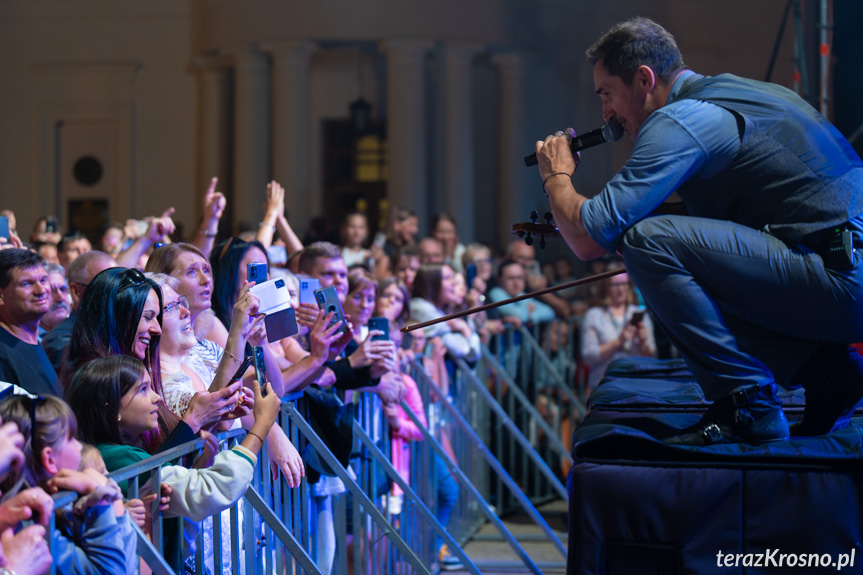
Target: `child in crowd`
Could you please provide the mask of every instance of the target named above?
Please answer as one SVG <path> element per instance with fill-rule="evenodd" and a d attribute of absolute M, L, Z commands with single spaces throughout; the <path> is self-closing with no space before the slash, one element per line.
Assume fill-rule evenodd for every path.
<path fill-rule="evenodd" d="M 368 236 L 368 224 L 366 216 L 361 213 L 357 212 L 348 215 L 344 220 L 341 231 L 341 237 L 342 241 L 341 252 L 346 264 L 349 268 L 358 265 L 371 269 L 371 252 L 363 246 Z"/>
<path fill-rule="evenodd" d="M 53 539 L 55 564 L 59 573 L 87 573 L 122 574 L 129 573 L 138 564 L 135 535 L 122 499 L 122 493 L 116 483 L 93 469 L 78 471 L 82 456 L 82 447 L 76 438 L 77 424 L 75 416 L 67 404 L 55 397 L 12 396 L 0 403 L 0 415 L 4 420 L 16 423 L 24 438 L 25 465 L 19 474 L 5 480 L 3 493 L 16 492 L 23 485 L 38 486 L 50 493 L 66 490 L 76 491 L 80 496 L 71 507 L 57 510 L 57 527 L 60 533 Z"/>
<path fill-rule="evenodd" d="M 111 356 L 91 361 L 80 368 L 73 376 L 66 391 L 66 396 L 81 425 L 80 434 L 84 440 L 97 446 L 110 472 L 147 459 L 151 455 L 142 448 L 142 437 L 158 427 L 158 405 L 162 398 L 152 390 L 149 375 L 140 361 L 127 356 Z M 265 398 L 257 382 L 253 382 L 254 398 L 254 424 L 241 444 L 212 455 L 219 448 L 207 447 L 204 455 L 196 461 L 194 470 L 177 465 L 167 466 L 161 470 L 162 481 L 171 488 L 171 496 L 163 517 L 182 517 L 197 522 L 231 507 L 242 497 L 251 482 L 258 452 L 278 413 L 280 400 L 267 383 L 268 392 Z M 193 549 L 192 541 L 187 537 L 187 558 Z"/>

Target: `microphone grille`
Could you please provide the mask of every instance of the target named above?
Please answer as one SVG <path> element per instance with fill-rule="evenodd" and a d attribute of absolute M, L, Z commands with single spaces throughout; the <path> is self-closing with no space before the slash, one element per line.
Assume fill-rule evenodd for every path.
<path fill-rule="evenodd" d="M 607 124 L 603 126 L 602 131 L 603 138 L 608 142 L 615 142 L 621 139 L 624 133 L 623 126 L 614 120 L 610 120 Z"/>

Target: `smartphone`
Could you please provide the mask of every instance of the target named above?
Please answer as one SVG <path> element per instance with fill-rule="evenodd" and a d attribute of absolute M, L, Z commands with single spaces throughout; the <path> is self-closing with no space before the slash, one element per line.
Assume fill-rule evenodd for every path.
<path fill-rule="evenodd" d="M 316 300 L 320 309 L 327 313 L 335 314 L 330 324 L 331 325 L 340 321 L 342 325 L 338 331 L 344 332 L 348 330 L 347 320 L 344 315 L 343 309 L 334 286 L 316 290 L 314 292 Z"/>
<path fill-rule="evenodd" d="M 644 310 L 638 310 L 633 312 L 629 322 L 631 325 L 635 325 L 641 322 L 643 319 L 645 312 Z"/>
<path fill-rule="evenodd" d="M 256 374 L 256 378 L 260 384 L 262 397 L 267 395 L 266 390 L 267 376 L 263 348 L 256 345 L 253 349 L 253 358 Z"/>
<path fill-rule="evenodd" d="M 412 349 L 413 345 L 413 334 L 409 333 L 405 333 L 402 337 L 401 345 L 401 349 L 408 350 Z"/>
<path fill-rule="evenodd" d="M 287 256 L 286 247 L 283 245 L 272 245 L 267 249 L 267 253 L 268 259 L 272 264 L 277 265 L 282 265 L 287 263 Z"/>
<path fill-rule="evenodd" d="M 239 367 L 235 372 L 229 381 L 228 385 L 230 385 L 242 378 L 246 371 L 253 363 L 253 358 L 250 356 L 246 356 L 243 361 Z"/>
<path fill-rule="evenodd" d="M 0 236 L 8 240 L 10 236 L 9 221 L 8 216 L 0 216 Z"/>
<path fill-rule="evenodd" d="M 372 317 L 369 321 L 368 326 L 369 330 L 377 330 L 385 332 L 381 335 L 377 335 L 372 337 L 373 342 L 380 340 L 387 341 L 390 339 L 389 334 L 389 319 L 382 317 Z"/>
<path fill-rule="evenodd" d="M 387 239 L 386 234 L 382 231 L 378 231 L 374 237 L 372 244 L 382 249 L 383 249 L 386 243 Z"/>
<path fill-rule="evenodd" d="M 300 287 L 299 298 L 299 304 L 316 304 L 317 302 L 314 291 L 320 289 L 320 284 L 319 280 L 312 278 L 300 278 L 299 283 Z"/>
<path fill-rule="evenodd" d="M 46 233 L 56 233 L 59 228 L 59 223 L 57 219 L 58 218 L 50 217 L 46 219 Z"/>
<path fill-rule="evenodd" d="M 249 282 L 254 282 L 259 283 L 267 281 L 267 277 L 268 267 L 266 263 L 249 263 L 247 270 L 247 278 Z"/>
<path fill-rule="evenodd" d="M 472 289 L 473 282 L 476 277 L 477 273 L 477 268 L 476 264 L 467 264 L 465 267 L 465 272 L 466 286 L 467 290 Z"/>

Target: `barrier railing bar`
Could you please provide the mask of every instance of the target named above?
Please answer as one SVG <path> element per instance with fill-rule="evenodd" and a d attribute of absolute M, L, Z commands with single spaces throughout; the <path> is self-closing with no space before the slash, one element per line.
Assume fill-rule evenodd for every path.
<path fill-rule="evenodd" d="M 168 565 L 164 558 L 135 522 L 130 521 L 132 527 L 136 535 L 137 545 L 136 550 L 138 554 L 150 568 L 154 575 L 175 575 L 175 571 Z"/>
<path fill-rule="evenodd" d="M 330 467 L 339 477 L 355 498 L 355 503 L 364 507 L 371 518 L 381 529 L 383 533 L 399 550 L 411 566 L 419 573 L 431 575 L 430 571 L 423 565 L 419 559 L 407 545 L 389 525 L 387 521 L 357 484 L 350 476 L 345 469 L 308 423 L 292 404 L 283 404 L 283 408 L 287 408 L 288 416 L 314 448 L 324 459 Z"/>
<path fill-rule="evenodd" d="M 441 457 L 453 475 L 467 490 L 477 503 L 480 509 L 530 571 L 537 574 L 542 573 L 514 536 L 503 523 L 498 515 L 493 512 L 476 487 L 467 477 L 455 462 L 453 462 L 440 444 L 422 425 L 419 419 L 403 401 L 402 407 L 410 419 L 422 432 L 424 436 L 424 441 L 428 442 L 437 455 Z M 480 452 L 488 452 L 484 445 L 480 440 L 476 447 Z M 434 386 L 430 379 L 424 383 Z M 421 372 L 420 378 L 427 377 L 425 373 Z"/>
<path fill-rule="evenodd" d="M 584 417 L 587 411 L 583 403 L 575 394 L 560 374 L 554 365 L 544 352 L 539 344 L 525 328 L 521 326 L 522 338 L 534 351 L 534 356 L 539 358 L 546 366 L 547 370 L 556 386 L 564 392 L 579 412 L 580 417 Z"/>
<path fill-rule="evenodd" d="M 476 390 L 486 401 L 489 406 L 497 415 L 501 423 L 508 429 L 530 458 L 541 470 L 563 500 L 568 500 L 566 489 L 558 478 L 534 449 L 530 442 L 512 420 L 506 412 L 488 391 L 466 364 L 462 358 L 455 358 L 455 364 L 467 378 Z M 510 461 L 515 461 L 514 456 Z"/>
<path fill-rule="evenodd" d="M 423 370 L 418 369 L 416 372 L 441 403 L 472 441 L 476 448 L 532 519 L 549 537 L 549 541 L 566 557 L 566 550 L 560 541 L 501 464 L 458 410 L 448 402 L 445 395 Z M 540 573 L 535 564 L 501 521 L 499 517 L 489 509 L 487 504 L 475 487 L 463 473 L 456 463 L 452 461 L 437 441 L 423 430 L 423 434 L 450 469 L 453 474 L 460 479 L 477 500 L 483 512 L 505 537 L 512 548 L 522 559 L 526 566 L 535 573 Z M 410 411 L 406 410 L 407 415 L 413 420 L 415 416 Z M 416 426 L 423 429 L 419 420 L 414 420 Z"/>
<path fill-rule="evenodd" d="M 490 351 L 483 345 L 482 350 L 483 357 L 491 366 L 505 381 L 523 407 L 546 433 L 550 439 L 553 447 L 557 451 L 571 463 L 573 462 L 571 455 L 553 429 L 539 413 L 537 409 L 532 405 L 527 397 Z"/>
<path fill-rule="evenodd" d="M 401 488 L 406 498 L 415 504 L 418 511 L 438 535 L 443 538 L 453 553 L 462 561 L 466 570 L 477 575 L 481 575 L 475 566 L 445 528 L 439 523 L 434 515 L 410 486 L 401 476 L 358 423 L 355 420 L 353 424 L 355 436 L 368 448 L 370 453 L 384 469 L 389 478 Z M 403 400 L 400 406 L 407 412 L 410 408 Z"/>
<path fill-rule="evenodd" d="M 305 571 L 314 575 L 323 575 L 312 559 L 285 525 L 269 507 L 261 496 L 255 490 L 250 487 L 244 497 L 261 517 L 271 531 L 287 549 L 291 556 Z"/>

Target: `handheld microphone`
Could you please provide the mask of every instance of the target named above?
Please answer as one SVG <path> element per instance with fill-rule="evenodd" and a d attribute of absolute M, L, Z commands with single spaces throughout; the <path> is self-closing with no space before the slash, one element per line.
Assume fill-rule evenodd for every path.
<path fill-rule="evenodd" d="M 592 147 L 609 141 L 614 142 L 618 141 L 623 135 L 624 131 L 622 125 L 614 120 L 613 120 L 599 128 L 575 137 L 571 140 L 570 148 L 573 154 L 584 149 Z M 524 157 L 525 166 L 531 166 L 535 165 L 539 162 L 535 153 Z"/>

